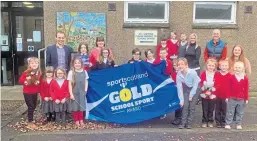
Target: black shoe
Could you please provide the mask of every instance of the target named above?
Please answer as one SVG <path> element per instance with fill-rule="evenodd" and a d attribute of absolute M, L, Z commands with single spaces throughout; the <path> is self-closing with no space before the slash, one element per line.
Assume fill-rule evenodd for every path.
<path fill-rule="evenodd" d="M 51 121 L 51 117 L 52 118 L 50 114 L 47 114 L 47 120 L 45 121 L 50 122 Z"/>
<path fill-rule="evenodd" d="M 185 125 L 181 124 L 177 127 L 180 129 L 184 129 L 185 127 Z"/>
<path fill-rule="evenodd" d="M 187 125 L 186 128 L 188 129 L 192 129 L 192 126 L 191 125 Z"/>
<path fill-rule="evenodd" d="M 174 125 L 178 125 L 182 122 L 181 121 L 180 119 L 176 119 L 172 121 L 172 124 Z"/>

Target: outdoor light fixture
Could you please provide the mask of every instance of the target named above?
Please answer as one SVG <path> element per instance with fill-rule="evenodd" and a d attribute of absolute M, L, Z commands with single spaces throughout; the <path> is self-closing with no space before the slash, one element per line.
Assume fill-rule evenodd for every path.
<path fill-rule="evenodd" d="M 24 5 L 31 5 L 33 3 L 29 2 L 23 2 Z"/>
<path fill-rule="evenodd" d="M 34 8 L 34 5 L 26 5 L 27 8 Z"/>

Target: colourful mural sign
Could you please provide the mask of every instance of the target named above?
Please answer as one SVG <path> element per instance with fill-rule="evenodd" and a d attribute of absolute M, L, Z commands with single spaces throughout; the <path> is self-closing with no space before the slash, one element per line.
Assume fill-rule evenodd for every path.
<path fill-rule="evenodd" d="M 65 44 L 70 45 L 73 49 L 73 51 L 77 51 L 77 48 L 80 42 L 84 42 L 88 43 L 90 49 L 94 48 L 96 43 L 95 44 L 96 37 L 103 36 L 106 40 L 106 18 L 105 13 L 98 13 L 78 12 L 57 12 L 57 31 L 61 31 L 65 33 L 66 37 L 65 42 Z"/>

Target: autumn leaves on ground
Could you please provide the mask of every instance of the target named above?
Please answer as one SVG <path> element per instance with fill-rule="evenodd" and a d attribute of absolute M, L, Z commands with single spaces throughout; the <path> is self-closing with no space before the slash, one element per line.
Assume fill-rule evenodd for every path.
<path fill-rule="evenodd" d="M 26 112 L 25 115 L 19 121 L 13 124 L 9 124 L 8 127 L 10 127 L 25 133 L 25 132 L 40 131 L 57 131 L 61 130 L 78 129 L 91 129 L 89 130 L 102 129 L 117 128 L 120 126 L 117 124 L 105 123 L 101 122 L 89 121 L 85 121 L 85 125 L 83 126 L 76 126 L 73 122 L 73 121 L 68 122 L 65 126 L 63 125 L 56 124 L 55 122 L 45 122 L 46 120 L 45 118 L 37 109 L 35 115 L 34 114 L 35 122 L 35 123 L 37 127 L 33 129 L 28 126 L 28 123 L 26 119 Z"/>

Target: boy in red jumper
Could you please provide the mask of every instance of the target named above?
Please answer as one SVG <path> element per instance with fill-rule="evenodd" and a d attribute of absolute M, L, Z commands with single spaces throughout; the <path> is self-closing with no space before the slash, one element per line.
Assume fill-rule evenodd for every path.
<path fill-rule="evenodd" d="M 28 114 L 27 112 L 28 120 L 28 128 L 34 129 L 36 126 L 33 122 L 33 117 L 36 106 L 37 100 L 37 94 L 39 93 L 40 89 L 40 85 L 41 73 L 39 69 L 39 59 L 34 57 L 32 57 L 28 59 L 28 69 L 25 71 L 24 71 L 19 80 L 19 83 L 23 85 L 23 91 L 25 102 L 28 108 Z"/>
<path fill-rule="evenodd" d="M 168 53 L 166 48 L 161 48 L 160 51 L 160 55 L 159 53 L 160 57 L 161 58 L 157 58 L 154 62 L 153 64 L 157 64 L 161 62 L 163 60 L 167 61 L 166 62 L 166 67 L 165 74 L 170 76 L 171 78 L 172 76 L 173 68 L 173 64 L 171 60 L 169 59 L 167 59 L 167 57 Z"/>
<path fill-rule="evenodd" d="M 168 53 L 169 50 L 167 46 L 167 40 L 166 36 L 162 36 L 161 38 L 161 42 L 156 48 L 156 59 L 160 59 L 160 52 L 162 48 L 166 49 Z M 169 59 L 170 59 L 169 56 L 168 54 L 166 58 Z"/>
<path fill-rule="evenodd" d="M 248 104 L 248 98 L 249 82 L 247 77 L 245 74 L 245 70 L 244 63 L 240 61 L 239 61 L 234 64 L 234 73 L 231 77 L 230 82 L 229 92 L 226 97 L 227 106 L 226 119 L 226 124 L 225 128 L 227 129 L 231 129 L 231 125 L 233 120 L 234 112 L 236 115 L 236 129 L 242 129 L 241 122 L 243 118 L 245 104 Z"/>
<path fill-rule="evenodd" d="M 227 104 L 226 103 L 225 101 L 227 93 L 229 92 L 229 82 L 231 75 L 228 71 L 229 67 L 229 63 L 228 60 L 222 60 L 219 62 L 219 66 L 220 70 L 217 74 L 217 78 L 216 82 L 217 82 L 216 94 L 217 100 L 216 98 L 216 103 L 215 116 L 216 124 L 217 128 L 225 127 L 226 109 Z"/>

